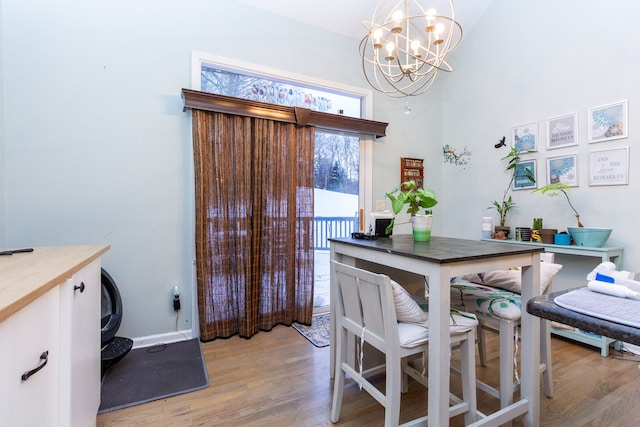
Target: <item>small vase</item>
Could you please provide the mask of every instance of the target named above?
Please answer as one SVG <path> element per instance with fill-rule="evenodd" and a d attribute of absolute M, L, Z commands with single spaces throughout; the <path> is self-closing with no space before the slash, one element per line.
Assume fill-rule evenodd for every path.
<path fill-rule="evenodd" d="M 414 241 L 430 241 L 430 238 L 432 226 L 432 215 L 414 215 L 411 219 L 413 234 Z"/>

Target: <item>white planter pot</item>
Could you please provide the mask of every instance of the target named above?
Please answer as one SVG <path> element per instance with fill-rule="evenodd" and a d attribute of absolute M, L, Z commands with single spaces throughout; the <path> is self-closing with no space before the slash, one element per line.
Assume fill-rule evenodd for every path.
<path fill-rule="evenodd" d="M 411 220 L 413 231 L 413 235 L 414 241 L 429 241 L 431 233 L 432 225 L 432 215 L 416 215 L 411 218 Z"/>

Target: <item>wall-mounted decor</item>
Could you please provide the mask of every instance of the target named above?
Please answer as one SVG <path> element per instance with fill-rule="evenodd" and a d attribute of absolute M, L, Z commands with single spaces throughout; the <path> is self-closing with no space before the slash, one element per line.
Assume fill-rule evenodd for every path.
<path fill-rule="evenodd" d="M 628 137 L 628 101 L 625 100 L 589 109 L 588 118 L 589 143 L 601 142 L 609 140 L 624 138 Z"/>
<path fill-rule="evenodd" d="M 629 183 L 628 177 L 629 165 L 629 147 L 590 152 L 590 159 L 589 186 L 614 185 L 623 185 Z"/>
<path fill-rule="evenodd" d="M 418 188 L 423 188 L 424 172 L 424 159 L 419 158 L 415 158 L 401 157 L 400 160 L 400 167 L 401 171 L 400 182 L 403 183 L 411 180 L 415 181 Z"/>
<path fill-rule="evenodd" d="M 525 151 L 537 151 L 538 131 L 538 122 L 534 122 L 528 124 L 517 126 L 512 128 L 512 145 L 518 152 Z"/>
<path fill-rule="evenodd" d="M 443 157 L 444 163 L 448 163 L 453 164 L 459 166 L 465 166 L 469 164 L 471 159 L 471 151 L 465 146 L 463 150 L 457 150 L 453 147 L 447 144 L 443 146 Z"/>
<path fill-rule="evenodd" d="M 577 155 L 575 154 L 570 155 L 547 158 L 547 184 L 552 184 L 563 183 L 569 186 L 574 187 L 578 186 L 578 168 Z"/>
<path fill-rule="evenodd" d="M 515 177 L 513 183 L 513 190 L 533 189 L 537 188 L 537 174 L 536 169 L 537 163 L 535 159 L 531 159 L 529 160 L 521 160 L 516 166 Z"/>
<path fill-rule="evenodd" d="M 578 138 L 577 113 L 573 113 L 553 118 L 547 120 L 547 149 L 553 149 L 560 148 L 569 146 L 578 145 Z"/>

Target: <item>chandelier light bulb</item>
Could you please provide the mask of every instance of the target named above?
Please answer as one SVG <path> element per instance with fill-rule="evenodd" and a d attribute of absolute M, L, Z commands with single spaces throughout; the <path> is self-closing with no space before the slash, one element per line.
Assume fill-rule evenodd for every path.
<path fill-rule="evenodd" d="M 396 10 L 393 14 L 392 18 L 395 26 L 399 26 L 400 20 L 402 20 L 403 16 L 403 14 L 401 10 Z"/>
<path fill-rule="evenodd" d="M 392 42 L 390 42 L 386 44 L 387 55 L 385 58 L 385 60 L 390 61 L 394 60 L 393 52 L 395 48 L 395 44 Z"/>
<path fill-rule="evenodd" d="M 411 43 L 411 49 L 413 50 L 414 56 L 419 56 L 420 42 L 419 40 L 413 40 Z"/>
<path fill-rule="evenodd" d="M 392 17 L 393 23 L 393 27 L 390 29 L 391 33 L 396 34 L 401 34 L 403 31 L 403 29 L 399 22 L 403 19 L 403 14 L 401 10 L 397 10 L 393 13 Z M 406 21 L 405 24 L 406 26 Z"/>
<path fill-rule="evenodd" d="M 434 35 L 435 43 L 442 42 L 442 40 L 440 37 L 440 33 L 441 35 L 444 31 L 444 25 L 441 23 L 440 23 L 435 26 Z"/>
<path fill-rule="evenodd" d="M 395 48 L 395 44 L 392 42 L 390 42 L 386 44 L 386 49 L 389 55 L 392 55 Z"/>
<path fill-rule="evenodd" d="M 376 50 L 376 54 L 377 56 L 377 51 L 383 47 L 382 43 L 380 42 L 382 35 L 382 29 L 379 28 L 375 30 L 373 34 L 374 38 L 373 48 Z"/>

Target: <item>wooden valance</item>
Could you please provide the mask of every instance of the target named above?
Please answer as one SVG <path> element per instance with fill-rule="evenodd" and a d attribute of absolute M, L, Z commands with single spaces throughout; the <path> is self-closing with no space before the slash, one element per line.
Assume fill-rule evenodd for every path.
<path fill-rule="evenodd" d="M 388 123 L 380 122 L 334 114 L 319 112 L 304 108 L 284 106 L 256 101 L 192 90 L 183 88 L 182 95 L 184 102 L 184 109 L 197 109 L 273 120 L 290 123 L 295 123 L 301 126 L 312 125 L 319 129 L 365 135 L 373 135 L 378 138 L 386 136 L 386 130 Z"/>

